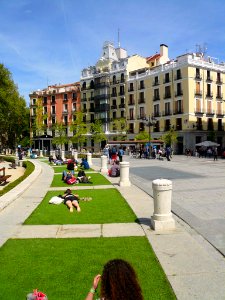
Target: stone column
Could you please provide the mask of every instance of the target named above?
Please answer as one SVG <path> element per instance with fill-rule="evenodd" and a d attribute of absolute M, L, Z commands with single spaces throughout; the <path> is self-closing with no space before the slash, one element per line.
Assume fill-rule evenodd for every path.
<path fill-rule="evenodd" d="M 152 217 L 151 218 L 151 224 L 154 230 L 166 230 L 175 229 L 175 221 L 172 216 L 171 210 L 172 188 L 172 183 L 170 180 L 164 179 L 157 179 L 152 182 L 153 193 L 154 203 L 154 212 Z"/>
<path fill-rule="evenodd" d="M 56 159 L 56 152 L 57 151 L 53 150 L 53 159 Z"/>
<path fill-rule="evenodd" d="M 50 157 L 51 155 L 54 159 L 55 151 L 54 150 L 50 150 Z"/>
<path fill-rule="evenodd" d="M 74 151 L 74 158 L 77 162 L 78 158 L 78 152 L 76 151 Z"/>
<path fill-rule="evenodd" d="M 92 166 L 92 153 L 87 153 L 87 161 L 90 167 Z"/>
<path fill-rule="evenodd" d="M 65 151 L 64 150 L 60 151 L 62 152 L 62 159 L 64 162 L 65 158 Z"/>
<path fill-rule="evenodd" d="M 129 162 L 120 162 L 120 178 L 119 185 L 122 186 L 130 186 L 131 184 L 129 178 Z"/>
<path fill-rule="evenodd" d="M 100 172 L 103 173 L 107 173 L 108 171 L 107 164 L 107 160 L 108 160 L 107 156 L 103 155 L 102 157 L 101 155 L 101 167 Z"/>
<path fill-rule="evenodd" d="M 43 157 L 43 150 L 40 150 L 40 157 Z"/>

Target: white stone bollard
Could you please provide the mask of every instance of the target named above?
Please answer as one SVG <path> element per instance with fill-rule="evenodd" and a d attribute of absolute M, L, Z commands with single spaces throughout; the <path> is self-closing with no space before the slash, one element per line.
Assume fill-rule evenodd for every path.
<path fill-rule="evenodd" d="M 87 153 L 87 161 L 90 167 L 92 166 L 92 153 Z"/>
<path fill-rule="evenodd" d="M 78 158 L 78 152 L 76 151 L 74 151 L 74 158 L 77 162 Z"/>
<path fill-rule="evenodd" d="M 172 188 L 172 183 L 170 180 L 164 179 L 157 179 L 152 182 L 153 193 L 154 203 L 154 212 L 152 217 L 151 218 L 151 224 L 154 230 L 166 230 L 175 229 L 175 221 L 172 216 L 171 210 Z"/>
<path fill-rule="evenodd" d="M 40 157 L 43 157 L 43 150 L 40 150 Z"/>
<path fill-rule="evenodd" d="M 103 155 L 102 157 L 101 155 L 101 167 L 100 172 L 103 173 L 107 173 L 108 172 L 107 163 L 108 159 L 107 156 Z"/>
<path fill-rule="evenodd" d="M 53 150 L 53 159 L 56 159 L 56 151 Z"/>
<path fill-rule="evenodd" d="M 64 150 L 60 151 L 62 152 L 62 160 L 65 161 L 65 151 Z"/>
<path fill-rule="evenodd" d="M 19 158 L 17 156 L 15 159 L 15 165 L 18 166 L 20 165 L 19 160 Z"/>
<path fill-rule="evenodd" d="M 130 186 L 131 184 L 129 178 L 129 162 L 120 162 L 120 178 L 119 185 L 122 186 Z"/>
<path fill-rule="evenodd" d="M 54 157 L 55 153 L 55 151 L 54 150 L 50 150 L 50 156 Z"/>

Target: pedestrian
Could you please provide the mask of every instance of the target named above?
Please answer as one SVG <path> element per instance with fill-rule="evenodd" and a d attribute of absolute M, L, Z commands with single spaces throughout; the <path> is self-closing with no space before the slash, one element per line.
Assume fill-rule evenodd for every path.
<path fill-rule="evenodd" d="M 217 147 L 215 147 L 213 152 L 214 160 L 214 161 L 217 160 L 218 156 L 218 152 Z"/>
<path fill-rule="evenodd" d="M 167 161 L 170 161 L 171 151 L 169 146 L 167 146 L 166 149 L 166 155 Z"/>
<path fill-rule="evenodd" d="M 124 154 L 124 151 L 121 146 L 118 152 L 119 161 L 122 162 L 122 158 Z"/>

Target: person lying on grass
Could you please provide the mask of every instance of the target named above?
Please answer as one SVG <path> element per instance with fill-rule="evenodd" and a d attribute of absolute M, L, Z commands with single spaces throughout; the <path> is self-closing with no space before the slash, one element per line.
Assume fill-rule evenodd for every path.
<path fill-rule="evenodd" d="M 79 195 L 76 194 L 76 195 L 72 193 L 71 189 L 67 189 L 62 197 L 65 200 L 63 201 L 66 206 L 67 204 L 67 206 L 71 213 L 72 211 L 73 213 L 73 207 L 75 207 L 78 213 L 79 212 L 81 211 L 79 204 Z"/>
<path fill-rule="evenodd" d="M 101 280 L 101 286 L 100 295 L 99 299 L 116 300 L 122 299 L 133 300 L 143 300 L 142 291 L 138 281 L 136 273 L 132 266 L 126 261 L 121 259 L 115 259 L 107 262 L 104 267 L 102 276 L 99 274 L 95 276 L 93 282 L 92 287 L 89 292 L 85 300 L 93 300 L 100 280 Z"/>

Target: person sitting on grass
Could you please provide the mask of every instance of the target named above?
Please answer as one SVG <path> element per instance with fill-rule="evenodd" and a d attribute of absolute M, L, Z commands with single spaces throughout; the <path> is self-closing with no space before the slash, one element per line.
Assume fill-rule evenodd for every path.
<path fill-rule="evenodd" d="M 127 262 L 121 259 L 115 259 L 106 263 L 103 269 L 103 274 L 101 275 L 99 274 L 95 276 L 93 282 L 92 287 L 89 292 L 85 300 L 93 300 L 100 280 L 101 282 L 100 299 L 115 300 L 123 299 L 130 300 L 143 300 L 141 288 L 138 282 L 137 276 L 132 266 Z"/>
<path fill-rule="evenodd" d="M 79 204 L 79 195 L 75 194 L 72 193 L 71 189 L 67 189 L 63 196 L 61 197 L 65 200 L 63 201 L 66 206 L 67 206 L 71 213 L 72 211 L 73 213 L 73 207 L 75 207 L 78 213 L 79 212 L 81 211 Z"/>
<path fill-rule="evenodd" d="M 70 159 L 69 161 L 68 159 L 67 166 L 67 170 L 72 171 L 70 172 L 74 175 L 75 164 L 75 160 L 74 159 Z"/>
<path fill-rule="evenodd" d="M 91 183 L 90 180 L 91 177 L 89 176 L 87 177 L 84 170 L 79 170 L 77 177 L 77 180 L 79 180 L 79 183 Z"/>
<path fill-rule="evenodd" d="M 62 178 L 63 181 L 68 184 L 72 184 L 76 183 L 77 180 L 76 179 L 72 173 L 70 172 L 72 171 L 63 171 Z"/>
<path fill-rule="evenodd" d="M 120 176 L 120 168 L 119 161 L 115 161 L 112 166 L 111 169 L 108 170 L 108 175 L 111 177 L 116 177 Z"/>
<path fill-rule="evenodd" d="M 82 157 L 82 161 L 80 165 L 80 166 L 85 169 L 89 169 L 90 167 L 88 162 L 87 159 L 83 158 Z"/>

